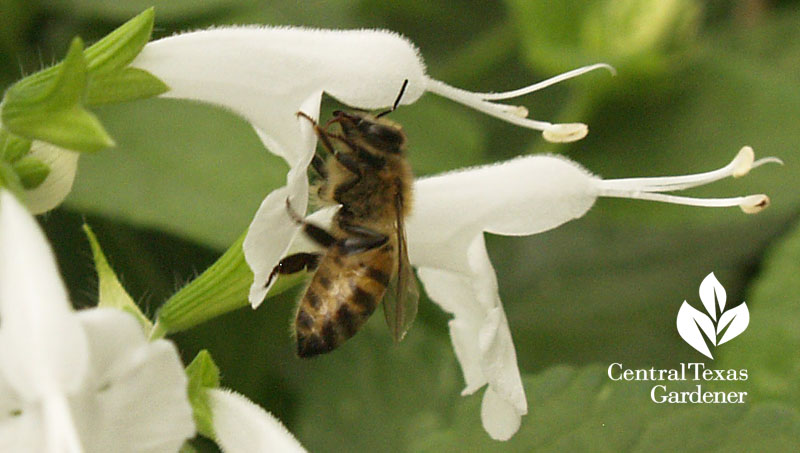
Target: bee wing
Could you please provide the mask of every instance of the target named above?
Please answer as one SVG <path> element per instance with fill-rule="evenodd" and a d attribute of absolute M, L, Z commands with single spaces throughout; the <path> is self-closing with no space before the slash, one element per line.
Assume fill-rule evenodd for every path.
<path fill-rule="evenodd" d="M 396 271 L 390 281 L 384 299 L 384 313 L 387 324 L 396 342 L 402 340 L 416 317 L 419 297 L 419 292 L 416 279 L 408 258 L 405 230 L 404 231 L 402 197 L 398 195 L 395 205 L 396 211 L 396 226 L 397 262 Z"/>

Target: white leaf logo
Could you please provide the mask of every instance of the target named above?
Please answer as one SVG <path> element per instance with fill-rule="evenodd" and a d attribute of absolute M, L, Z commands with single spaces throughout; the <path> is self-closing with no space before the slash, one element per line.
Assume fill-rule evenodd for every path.
<path fill-rule="evenodd" d="M 745 302 L 736 307 L 725 311 L 727 293 L 712 272 L 701 282 L 699 290 L 700 299 L 707 314 L 696 309 L 684 301 L 677 316 L 677 328 L 680 335 L 688 344 L 709 358 L 713 359 L 708 343 L 715 347 L 727 342 L 742 333 L 747 327 L 749 323 L 749 312 Z"/>

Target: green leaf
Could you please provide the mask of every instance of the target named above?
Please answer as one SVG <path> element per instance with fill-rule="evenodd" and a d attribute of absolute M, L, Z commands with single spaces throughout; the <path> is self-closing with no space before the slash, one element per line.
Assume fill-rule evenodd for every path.
<path fill-rule="evenodd" d="M 718 404 L 698 405 L 655 403 L 649 398 L 653 385 L 666 385 L 668 391 L 695 391 L 697 386 L 682 382 L 610 381 L 605 366 L 590 366 L 582 368 L 559 366 L 534 376 L 526 376 L 524 380 L 530 411 L 523 419 L 519 432 L 507 442 L 497 442 L 490 439 L 483 430 L 480 419 L 481 398 L 477 395 L 465 399 L 459 403 L 449 429 L 430 433 L 420 432 L 410 451 L 457 451 L 466 444 L 474 451 L 529 451 L 544 452 L 577 451 L 610 452 L 629 451 L 633 452 L 670 451 L 695 452 L 718 451 L 794 451 L 800 444 L 800 414 L 795 410 L 780 405 L 754 404 Z"/>
<path fill-rule="evenodd" d="M 664 3 L 657 0 L 594 0 L 589 2 L 572 0 L 556 2 L 532 2 L 524 0 L 507 0 L 529 64 L 536 68 L 558 73 L 583 65 L 600 61 L 614 65 L 624 77 L 644 75 L 662 75 L 676 69 L 695 43 L 701 15 L 701 4 L 694 0 L 679 0 Z M 530 23 L 536 23 L 537 27 L 530 27 Z"/>
<path fill-rule="evenodd" d="M 2 115 L 3 125 L 15 134 L 28 138 L 42 140 L 71 150 L 92 152 L 115 144 L 95 116 L 81 107 L 86 92 L 87 76 L 87 63 L 83 53 L 83 44 L 80 38 L 75 38 L 64 61 L 50 70 L 55 70 L 53 77 L 33 77 L 20 81 L 7 91 L 3 102 Z M 52 74 L 47 69 L 40 74 Z"/>
<path fill-rule="evenodd" d="M 26 154 L 30 149 L 31 145 L 31 141 L 9 132 L 4 128 L 0 127 L 0 158 L 5 161 L 12 163 Z"/>
<path fill-rule="evenodd" d="M 113 270 L 110 266 L 91 228 L 87 224 L 83 224 L 83 229 L 90 243 L 93 255 L 96 270 L 99 282 L 99 298 L 98 307 L 106 307 L 119 309 L 131 314 L 138 320 L 145 332 L 145 335 L 149 335 L 152 328 L 152 323 L 143 314 L 130 296 L 122 286 Z"/>
<path fill-rule="evenodd" d="M 174 233 L 220 250 L 226 250 L 248 226 L 264 197 L 272 190 L 285 184 L 287 166 L 282 159 L 267 152 L 250 125 L 238 117 L 222 109 L 196 103 L 166 99 L 154 99 L 127 104 L 102 107 L 100 113 L 104 123 L 120 142 L 114 153 L 102 153 L 81 161 L 81 177 L 77 178 L 67 203 L 84 211 L 122 220 L 133 225 L 154 227 Z"/>
<path fill-rule="evenodd" d="M 573 68 L 586 64 L 579 45 L 580 29 L 587 13 L 586 2 L 577 0 L 568 0 L 556 2 L 532 2 L 524 0 L 505 0 L 509 10 L 509 15 L 518 32 L 525 55 L 526 61 L 549 72 L 557 73 L 562 72 L 564 67 Z M 536 23 L 535 28 L 529 25 Z"/>
<path fill-rule="evenodd" d="M 148 72 L 137 68 L 128 67 L 111 73 L 93 76 L 90 83 L 86 99 L 86 103 L 93 106 L 148 98 L 156 96 L 169 90 L 168 86 L 159 79 Z"/>
<path fill-rule="evenodd" d="M 381 314 L 377 312 L 356 335 L 331 353 L 311 360 L 294 359 L 296 371 L 286 377 L 304 376 L 297 386 L 298 394 L 290 406 L 297 422 L 289 427 L 310 451 L 419 451 L 411 446 L 421 433 L 435 432 L 442 428 L 451 417 L 453 404 L 460 401 L 463 381 L 443 322 L 433 329 L 426 319 L 439 309 L 428 301 L 420 300 L 420 315 L 403 341 L 395 344 Z M 467 443 L 457 442 L 463 452 Z"/>
<path fill-rule="evenodd" d="M 746 302 L 750 313 L 750 322 L 745 332 L 717 349 L 720 355 L 719 363 L 721 367 L 749 369 L 751 376 L 753 398 L 760 401 L 778 400 L 787 402 L 800 410 L 800 382 L 798 375 L 800 368 L 800 306 L 797 302 L 797 296 L 800 292 L 800 281 L 797 277 L 798 264 L 800 260 L 800 224 L 795 224 L 792 230 L 769 250 L 764 260 L 764 266 L 754 283 L 747 292 Z M 736 304 L 740 301 L 729 301 Z"/>
<path fill-rule="evenodd" d="M 201 350 L 190 364 L 187 366 L 186 371 L 188 379 L 188 392 L 197 431 L 204 436 L 215 440 L 215 434 L 213 424 L 213 416 L 206 391 L 209 389 L 218 387 L 220 382 L 220 373 L 209 352 L 205 350 Z"/>
<path fill-rule="evenodd" d="M 34 157 L 26 156 L 13 163 L 14 170 L 18 175 L 25 190 L 29 190 L 34 189 L 41 185 L 50 173 L 51 170 L 49 165 Z"/>
<path fill-rule="evenodd" d="M 51 0 L 40 6 L 49 9 L 56 13 L 66 13 L 77 16 L 84 20 L 115 22 L 124 20 L 155 4 L 150 0 L 128 0 L 121 2 L 111 2 L 104 0 Z M 254 3 L 263 8 L 269 6 L 251 0 L 244 2 L 240 0 L 205 0 L 201 1 L 193 0 L 170 0 L 169 2 L 157 2 L 159 21 L 187 23 L 191 18 L 204 17 L 216 12 L 228 10 L 234 7 L 241 7 L 242 3 L 247 5 Z"/>
<path fill-rule="evenodd" d="M 38 5 L 34 5 L 24 0 L 2 0 L 2 10 L 3 14 L 0 14 L 0 49 L 7 55 L 19 55 L 25 47 L 26 33 L 30 28 L 38 9 Z"/>

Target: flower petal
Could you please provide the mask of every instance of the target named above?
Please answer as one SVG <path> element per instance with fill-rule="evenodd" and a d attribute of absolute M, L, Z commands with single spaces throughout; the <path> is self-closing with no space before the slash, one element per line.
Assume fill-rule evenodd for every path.
<path fill-rule="evenodd" d="M 475 298 L 469 276 L 450 271 L 432 268 L 418 268 L 418 277 L 423 284 L 427 295 L 447 312 L 456 315 L 449 323 L 451 339 L 457 357 L 462 369 L 466 385 L 461 395 L 471 394 L 487 383 L 480 361 L 481 354 L 478 344 L 478 335 L 483 319 L 483 311 Z"/>
<path fill-rule="evenodd" d="M 298 155 L 294 161 L 286 160 L 290 165 L 290 170 L 287 176 L 287 186 L 272 191 L 261 204 L 248 230 L 243 246 L 245 258 L 254 275 L 254 281 L 250 288 L 249 299 L 253 308 L 259 307 L 270 287 L 265 285 L 272 270 L 286 253 L 290 245 L 299 232 L 299 226 L 288 216 L 286 202 L 288 198 L 292 203 L 292 209 L 304 213 L 307 207 L 308 195 L 308 182 L 306 170 L 314 155 L 316 138 L 309 120 L 295 116 L 295 128 L 302 139 L 304 155 Z M 313 118 L 318 118 L 322 92 L 317 92 L 304 101 L 298 108 Z M 265 141 L 270 139 L 264 135 Z"/>
<path fill-rule="evenodd" d="M 23 401 L 21 397 L 0 373 L 0 452 L 23 452 L 44 451 L 44 435 L 42 431 L 43 421 L 40 405 Z"/>
<path fill-rule="evenodd" d="M 70 398 L 81 438 L 87 451 L 150 452 L 177 451 L 186 439 L 192 437 L 195 431 L 187 391 L 187 379 L 177 351 L 171 342 L 160 340 L 148 343 L 139 324 L 133 316 L 120 310 L 99 308 L 81 311 L 78 316 L 88 336 L 91 353 L 90 374 L 82 391 Z"/>
<path fill-rule="evenodd" d="M 171 88 L 164 96 L 197 100 L 216 104 L 233 110 L 271 138 L 276 145 L 271 151 L 287 158 L 303 149 L 296 134 L 296 110 L 311 94 L 324 91 L 343 103 L 357 108 L 374 109 L 392 106 L 405 79 L 410 80 L 401 103 L 406 104 L 414 102 L 423 94 L 426 84 L 424 65 L 416 49 L 408 40 L 392 32 L 376 30 L 355 30 L 347 31 L 278 27 L 241 26 L 210 29 L 176 35 L 148 43 L 131 65 L 151 72 Z"/>
<path fill-rule="evenodd" d="M 474 291 L 482 306 L 487 307 L 478 336 L 481 365 L 490 388 L 494 390 L 498 396 L 513 405 L 522 414 L 527 413 L 527 404 L 517 364 L 515 349 L 499 295 L 496 277 L 485 246 L 482 233 L 473 241 L 468 250 Z"/>
<path fill-rule="evenodd" d="M 480 232 L 488 232 L 505 235 L 529 235 L 549 230 L 585 214 L 596 199 L 595 183 L 600 180 L 572 161 L 556 156 L 526 156 L 494 165 L 472 168 L 418 180 L 414 187 L 415 206 L 407 224 L 410 260 L 414 265 L 447 268 L 453 264 L 453 240 L 464 245 Z"/>
<path fill-rule="evenodd" d="M 12 386 L 26 399 L 35 400 L 43 396 L 71 392 L 80 385 L 86 373 L 88 356 L 86 338 L 80 325 L 73 315 L 64 286 L 60 278 L 52 251 L 36 221 L 9 192 L 0 189 L 0 320 L 0 370 Z"/>
<path fill-rule="evenodd" d="M 74 420 L 74 416 L 68 403 L 66 395 L 62 394 L 45 395 L 42 402 L 43 424 L 45 435 L 46 451 L 50 452 L 69 453 L 84 453 L 84 448 L 77 432 Z"/>
<path fill-rule="evenodd" d="M 464 262 L 452 267 L 467 269 L 464 273 L 425 267 L 420 268 L 418 274 L 430 298 L 456 317 L 450 323 L 451 337 L 458 360 L 462 367 L 467 385 L 462 394 L 472 393 L 487 382 L 488 386 L 484 399 L 483 420 L 485 429 L 496 439 L 509 438 L 518 429 L 521 415 L 527 413 L 527 404 L 518 368 L 514 346 L 499 296 L 495 274 L 488 257 L 482 232 L 474 237 L 464 255 Z M 487 416 L 496 412 L 501 415 L 501 421 Z M 486 407 L 491 409 L 488 413 Z"/>
<path fill-rule="evenodd" d="M 218 444 L 225 453 L 276 452 L 302 452 L 306 451 L 285 427 L 273 416 L 243 396 L 231 391 L 220 389 L 210 389 L 208 393 L 213 415 L 213 422 Z"/>
<path fill-rule="evenodd" d="M 503 308 L 499 306 L 489 311 L 479 333 L 479 344 L 481 352 L 481 365 L 489 384 L 489 388 L 495 392 L 497 396 L 513 406 L 519 415 L 527 413 L 527 404 L 518 368 L 516 355 L 507 320 Z"/>
<path fill-rule="evenodd" d="M 32 213 L 39 214 L 53 209 L 61 203 L 70 192 L 76 175 L 79 153 L 61 148 L 41 141 L 33 141 L 29 156 L 38 159 L 50 167 L 50 172 L 43 182 L 35 189 L 27 190 L 21 195 L 24 203 Z"/>
<path fill-rule="evenodd" d="M 481 419 L 484 427 L 491 437 L 496 440 L 504 441 L 509 439 L 516 433 L 520 426 L 522 413 L 512 404 L 501 397 L 489 387 L 486 391 L 482 401 L 481 412 Z"/>

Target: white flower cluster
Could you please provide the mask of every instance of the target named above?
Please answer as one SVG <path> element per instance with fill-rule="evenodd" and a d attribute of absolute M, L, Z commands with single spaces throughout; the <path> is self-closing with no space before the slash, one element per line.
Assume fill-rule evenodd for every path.
<path fill-rule="evenodd" d="M 584 124 L 555 124 L 529 119 L 526 108 L 493 102 L 520 96 L 607 65 L 586 66 L 521 89 L 504 93 L 471 93 L 429 78 L 418 50 L 405 37 L 383 30 L 337 31 L 282 27 L 225 27 L 181 34 L 149 43 L 132 65 L 150 72 L 171 87 L 164 97 L 191 99 L 224 107 L 249 120 L 268 150 L 282 157 L 290 165 L 286 185 L 268 194 L 256 213 L 244 243 L 244 254 L 255 276 L 249 302 L 256 308 L 268 293 L 267 276 L 285 254 L 311 246 L 287 213 L 285 202 L 290 197 L 295 210 L 306 212 L 309 193 L 308 170 L 318 141 L 310 122 L 296 116 L 299 110 L 317 121 L 323 93 L 359 110 L 391 107 L 404 81 L 408 83 L 400 104 L 412 104 L 428 91 L 517 125 L 541 131 L 546 140 L 560 142 L 578 140 L 588 133 Z M 72 311 L 51 251 L 34 219 L 8 192 L 0 192 L 0 451 L 176 451 L 195 430 L 186 392 L 186 376 L 174 346 L 165 340 L 148 342 L 133 317 L 112 309 Z M 721 199 L 686 198 L 665 193 L 706 184 L 730 176 L 742 176 L 752 168 L 775 158 L 755 161 L 752 149 L 745 146 L 729 165 L 706 173 L 673 177 L 602 180 L 572 161 L 556 156 L 526 156 L 493 165 L 459 170 L 417 180 L 413 186 L 415 205 L 407 224 L 409 255 L 429 298 L 454 317 L 449 323 L 451 339 L 466 382 L 462 395 L 471 394 L 486 386 L 481 413 L 484 428 L 494 439 L 507 440 L 517 431 L 528 408 L 508 322 L 499 296 L 497 279 L 484 242 L 484 232 L 510 236 L 538 234 L 584 215 L 599 196 L 624 197 L 700 206 L 736 206 L 753 213 L 769 204 L 765 194 Z M 218 443 L 227 451 L 303 451 L 299 443 L 274 418 L 239 395 L 212 389 L 209 393 Z M 60 200 L 69 191 L 78 155 L 67 154 L 67 178 L 58 175 Z M 325 209 L 309 216 L 320 224 L 329 223 L 335 210 Z M 35 211 L 52 208 L 48 201 Z"/>
<path fill-rule="evenodd" d="M 99 452 L 153 452 L 178 451 L 186 440 L 196 433 L 187 391 L 187 377 L 175 346 L 167 340 L 148 341 L 135 317 L 121 310 L 110 308 L 93 308 L 76 312 L 72 310 L 51 249 L 38 225 L 26 208 L 7 191 L 0 189 L 0 371 L 0 451 L 62 453 Z M 225 390 L 211 388 L 208 392 L 217 442 L 227 452 L 249 453 L 279 447 L 278 451 L 301 452 L 305 450 L 274 417 L 242 396 Z"/>
<path fill-rule="evenodd" d="M 222 106 L 249 120 L 268 150 L 284 158 L 290 166 L 286 185 L 267 195 L 251 224 L 244 245 L 244 254 L 255 276 L 250 295 L 251 304 L 256 308 L 270 289 L 262 284 L 279 260 L 289 252 L 310 246 L 286 212 L 285 200 L 290 197 L 295 209 L 305 213 L 309 191 L 307 169 L 315 152 L 317 138 L 309 122 L 296 115 L 299 110 L 317 120 L 323 92 L 356 109 L 383 109 L 391 106 L 405 80 L 409 81 L 400 104 L 412 104 L 428 91 L 523 127 L 540 130 L 549 141 L 570 141 L 582 138 L 588 132 L 584 124 L 554 124 L 528 119 L 526 108 L 491 102 L 520 96 L 598 68 L 612 69 L 603 64 L 580 68 L 528 87 L 505 93 L 471 93 L 430 78 L 417 48 L 397 33 L 380 30 L 323 30 L 299 28 L 249 27 L 218 28 L 176 35 L 148 44 L 133 65 L 153 73 L 171 88 L 164 96 L 197 100 Z M 415 206 L 407 225 L 409 254 L 429 297 L 455 318 L 449 323 L 452 342 L 467 384 L 462 394 L 470 394 L 488 384 L 483 400 L 482 419 L 485 428 L 494 439 L 507 440 L 515 433 L 528 409 L 509 327 L 498 292 L 496 276 L 484 244 L 483 232 L 505 235 L 528 235 L 546 231 L 585 214 L 599 196 L 625 197 L 704 206 L 739 206 L 748 213 L 760 210 L 769 202 L 765 195 L 709 200 L 673 196 L 661 193 L 705 184 L 729 176 L 738 176 L 766 161 L 753 162 L 752 149 L 745 147 L 730 165 L 709 173 L 677 177 L 601 180 L 570 160 L 554 156 L 530 156 L 480 168 L 465 169 L 418 180 L 414 186 Z M 331 220 L 331 210 L 313 213 L 318 224 Z"/>

